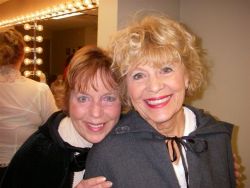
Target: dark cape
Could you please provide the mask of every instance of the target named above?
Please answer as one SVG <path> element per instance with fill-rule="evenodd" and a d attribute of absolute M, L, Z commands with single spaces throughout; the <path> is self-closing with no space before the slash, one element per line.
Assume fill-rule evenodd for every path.
<path fill-rule="evenodd" d="M 89 148 L 78 148 L 71 145 L 63 141 L 58 132 L 58 128 L 61 121 L 67 115 L 61 111 L 54 113 L 43 126 L 42 126 L 32 135 L 28 139 L 15 154 L 9 165 L 0 185 L 1 188 L 71 188 L 73 184 L 73 175 L 75 171 L 79 171 L 85 169 L 85 161 Z M 76 152 L 80 153 L 80 155 L 75 155 Z"/>

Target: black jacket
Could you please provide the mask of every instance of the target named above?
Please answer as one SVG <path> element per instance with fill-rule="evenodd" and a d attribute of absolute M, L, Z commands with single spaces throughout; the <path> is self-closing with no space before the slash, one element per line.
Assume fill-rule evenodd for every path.
<path fill-rule="evenodd" d="M 44 125 L 39 128 L 21 147 L 17 152 L 10 163 L 6 172 L 2 180 L 0 187 L 3 188 L 71 188 L 73 181 L 73 171 L 79 171 L 85 168 L 85 160 L 87 153 L 88 149 L 74 147 L 63 141 L 59 135 L 58 131 L 58 127 L 61 120 L 67 115 L 60 111 L 53 114 Z M 77 157 L 73 154 L 76 152 L 83 154 Z"/>

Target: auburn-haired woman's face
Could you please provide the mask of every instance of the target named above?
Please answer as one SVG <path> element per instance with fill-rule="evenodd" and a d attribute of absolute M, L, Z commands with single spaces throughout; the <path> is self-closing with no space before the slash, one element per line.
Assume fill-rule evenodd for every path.
<path fill-rule="evenodd" d="M 91 86 L 89 86 L 86 92 L 77 92 L 72 90 L 70 94 L 69 105 L 69 114 L 73 124 L 78 133 L 84 138 L 88 141 L 92 143 L 97 143 L 101 141 L 108 134 L 118 121 L 120 116 L 121 110 L 121 103 L 118 91 L 114 89 L 107 89 L 104 84 L 102 79 L 98 73 L 96 77 L 95 84 L 96 90 Z"/>

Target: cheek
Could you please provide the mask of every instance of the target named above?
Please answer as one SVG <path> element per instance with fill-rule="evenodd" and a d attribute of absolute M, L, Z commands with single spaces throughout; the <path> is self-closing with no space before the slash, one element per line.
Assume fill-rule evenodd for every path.
<path fill-rule="evenodd" d="M 84 115 L 86 112 L 87 107 L 85 107 L 82 105 L 80 105 L 80 104 L 73 101 L 70 101 L 69 105 L 69 109 L 70 115 L 72 118 L 77 119 Z"/>
<path fill-rule="evenodd" d="M 188 81 L 184 75 L 183 77 L 184 72 L 183 74 L 175 76 L 175 78 L 173 78 L 171 83 L 170 83 L 173 89 L 177 91 L 181 91 L 179 92 L 185 91 L 186 85 L 188 82 Z"/>
<path fill-rule="evenodd" d="M 116 120 L 117 121 L 118 121 L 121 111 L 121 105 L 120 103 L 111 107 L 107 108 L 106 107 L 105 113 L 106 111 L 106 115 L 112 119 Z"/>
<path fill-rule="evenodd" d="M 174 93 L 175 93 L 174 97 L 175 95 L 175 102 L 181 105 L 183 104 L 185 97 L 185 90 L 186 92 L 185 85 L 185 81 L 182 79 L 176 79 L 176 81 L 172 83 L 172 88 Z"/>
<path fill-rule="evenodd" d="M 132 101 L 137 99 L 140 98 L 140 97 L 142 93 L 142 89 L 143 91 L 142 87 L 142 83 L 141 85 L 129 83 L 128 81 L 127 86 L 128 86 L 127 89 L 128 95 L 129 97 Z"/>

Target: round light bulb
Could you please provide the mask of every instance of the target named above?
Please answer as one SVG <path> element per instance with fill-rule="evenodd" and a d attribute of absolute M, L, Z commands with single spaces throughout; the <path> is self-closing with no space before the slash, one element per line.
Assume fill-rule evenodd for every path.
<path fill-rule="evenodd" d="M 43 51 L 42 47 L 37 47 L 36 50 L 37 53 L 41 54 Z"/>
<path fill-rule="evenodd" d="M 31 64 L 31 60 L 27 58 L 24 59 L 24 64 L 27 65 Z"/>
<path fill-rule="evenodd" d="M 43 37 L 41 36 L 37 36 L 36 39 L 37 42 L 42 42 L 43 41 Z"/>
<path fill-rule="evenodd" d="M 24 47 L 24 52 L 26 53 L 30 53 L 31 52 L 31 48 L 29 47 Z"/>
<path fill-rule="evenodd" d="M 43 30 L 43 26 L 41 25 L 37 25 L 37 28 L 35 28 L 39 31 L 42 31 Z"/>
<path fill-rule="evenodd" d="M 73 8 L 73 4 L 71 3 L 67 3 L 67 5 L 66 5 L 68 9 L 72 9 Z"/>
<path fill-rule="evenodd" d="M 36 70 L 35 75 L 36 73 L 36 76 L 40 77 L 42 75 L 42 71 L 40 70 Z"/>
<path fill-rule="evenodd" d="M 36 63 L 37 65 L 41 65 L 43 62 L 41 58 L 37 58 L 39 59 L 36 59 Z"/>
<path fill-rule="evenodd" d="M 23 73 L 25 77 L 29 77 L 31 75 L 31 71 L 25 70 L 27 71 L 23 71 L 25 72 Z"/>
<path fill-rule="evenodd" d="M 24 25 L 24 29 L 26 30 L 30 30 L 31 29 L 31 25 L 27 23 L 25 24 Z"/>
<path fill-rule="evenodd" d="M 25 35 L 24 37 L 24 41 L 29 42 L 31 39 L 32 38 L 28 35 Z"/>

